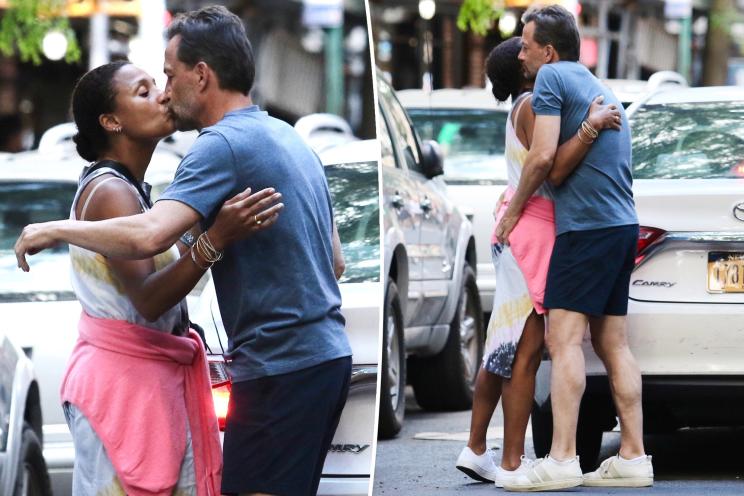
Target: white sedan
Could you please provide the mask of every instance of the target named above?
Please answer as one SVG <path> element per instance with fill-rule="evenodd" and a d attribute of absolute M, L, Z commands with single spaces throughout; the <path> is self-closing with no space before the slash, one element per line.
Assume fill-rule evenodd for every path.
<path fill-rule="evenodd" d="M 656 91 L 627 109 L 632 129 L 634 193 L 641 231 L 635 269 L 631 278 L 628 317 L 630 347 L 641 369 L 643 384 L 644 430 L 649 433 L 701 426 L 744 425 L 744 275 L 744 87 L 707 87 Z M 613 428 L 616 422 L 604 367 L 591 349 L 588 332 L 584 344 L 588 378 L 579 421 L 578 447 L 583 465 L 592 466 L 596 461 L 603 431 Z M 533 416 L 533 436 L 537 456 L 544 456 L 550 443 L 549 361 L 544 361 L 539 372 Z"/>

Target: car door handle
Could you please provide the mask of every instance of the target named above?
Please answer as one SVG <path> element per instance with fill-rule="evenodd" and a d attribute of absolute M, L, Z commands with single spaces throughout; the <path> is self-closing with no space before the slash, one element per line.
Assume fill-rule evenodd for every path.
<path fill-rule="evenodd" d="M 447 274 L 449 274 L 452 270 L 452 265 L 446 260 L 445 259 L 442 263 L 442 267 L 441 269 L 442 273 Z"/>
<path fill-rule="evenodd" d="M 404 206 L 404 200 L 402 196 L 401 196 L 399 192 L 397 192 L 392 196 L 391 201 L 391 203 L 394 208 L 399 209 L 403 208 Z"/>
<path fill-rule="evenodd" d="M 427 212 L 431 210 L 432 208 L 432 204 L 431 200 L 427 197 L 426 197 L 420 202 L 420 206 L 423 211 Z"/>

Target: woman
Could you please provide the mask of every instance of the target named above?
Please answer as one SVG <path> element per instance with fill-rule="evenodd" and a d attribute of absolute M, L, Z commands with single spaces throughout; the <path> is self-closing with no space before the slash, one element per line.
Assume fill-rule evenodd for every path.
<path fill-rule="evenodd" d="M 72 285 L 83 309 L 79 326 L 80 336 L 68 364 L 61 391 L 64 410 L 76 449 L 72 494 L 79 496 L 97 494 L 197 495 L 220 494 L 221 452 L 204 351 L 199 337 L 190 327 L 184 298 L 211 265 L 221 258 L 220 249 L 241 235 L 241 208 L 245 208 L 247 191 L 226 202 L 211 229 L 200 235 L 191 247 L 186 236 L 179 246 L 147 260 L 117 260 L 71 245 Z M 151 76 L 127 62 L 116 62 L 94 69 L 81 78 L 73 92 L 72 111 L 79 132 L 74 138 L 79 155 L 95 164 L 83 172 L 71 212 L 71 219 L 94 221 L 137 214 L 149 208 L 150 202 L 142 181 L 158 141 L 174 131 L 173 121 Z M 261 225 L 268 228 L 276 219 L 276 212 Z"/>
<path fill-rule="evenodd" d="M 544 339 L 544 309 L 542 305 L 548 266 L 555 235 L 551 186 L 542 185 L 526 205 L 520 220 L 505 246 L 493 234 L 492 249 L 496 278 L 496 289 L 483 362 L 476 381 L 469 442 L 458 458 L 457 467 L 478 481 L 494 481 L 498 488 L 529 467 L 532 461 L 524 457 L 524 440 L 533 400 L 536 373 L 540 362 Z M 508 170 L 508 187 L 497 204 L 494 214 L 498 223 L 518 186 L 522 169 L 531 143 L 535 115 L 531 107 L 531 81 L 524 80 L 519 55 L 522 40 L 516 37 L 499 44 L 487 57 L 487 75 L 493 86 L 493 94 L 499 102 L 511 97 L 513 104 L 507 120 L 505 156 Z M 601 97 L 594 100 L 584 127 L 558 148 L 549 181 L 560 182 L 581 162 L 600 130 L 619 128 L 619 113 L 614 105 L 601 106 Z M 492 415 L 502 393 L 504 417 L 504 448 L 500 467 L 496 465 L 486 447 L 486 431 Z"/>

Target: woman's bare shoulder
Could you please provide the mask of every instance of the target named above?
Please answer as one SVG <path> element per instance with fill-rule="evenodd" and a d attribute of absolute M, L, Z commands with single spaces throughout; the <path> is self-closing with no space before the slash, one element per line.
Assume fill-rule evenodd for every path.
<path fill-rule="evenodd" d="M 84 220 L 99 220 L 141 213 L 141 206 L 137 194 L 125 180 L 112 174 L 103 174 L 89 182 L 82 191 L 76 206 L 76 217 L 80 219 L 82 211 L 87 202 Z"/>

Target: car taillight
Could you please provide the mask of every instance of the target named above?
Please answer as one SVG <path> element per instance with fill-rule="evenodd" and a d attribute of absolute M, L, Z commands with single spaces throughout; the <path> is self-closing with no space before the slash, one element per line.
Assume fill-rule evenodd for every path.
<path fill-rule="evenodd" d="M 231 384 L 229 381 L 228 383 L 212 388 L 212 395 L 215 411 L 218 421 L 219 429 L 224 432 L 225 428 L 231 389 Z"/>
<path fill-rule="evenodd" d="M 637 254 L 635 260 L 636 267 L 646 256 L 646 250 L 664 235 L 665 231 L 660 229 L 644 226 L 640 226 L 639 231 L 639 235 L 637 247 Z"/>
<path fill-rule="evenodd" d="M 744 161 L 743 161 L 736 164 L 731 168 L 730 173 L 732 175 L 736 178 L 744 178 Z"/>
<path fill-rule="evenodd" d="M 208 361 L 210 378 L 212 390 L 212 395 L 215 411 L 217 417 L 220 431 L 224 431 L 225 427 L 231 390 L 231 380 L 229 376 L 224 358 L 221 356 L 209 356 Z"/>

